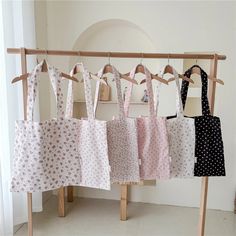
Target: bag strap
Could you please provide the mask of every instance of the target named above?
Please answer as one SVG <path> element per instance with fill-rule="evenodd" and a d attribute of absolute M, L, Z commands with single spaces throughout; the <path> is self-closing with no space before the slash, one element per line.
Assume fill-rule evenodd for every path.
<path fill-rule="evenodd" d="M 175 80 L 176 88 L 176 107 L 177 117 L 183 117 L 184 115 L 182 102 L 181 97 L 180 87 L 179 76 L 176 70 L 171 66 Z M 158 111 L 159 101 L 159 97 L 161 85 L 163 83 L 159 82 L 158 83 L 157 89 L 156 104 L 156 112 Z M 164 69 L 166 68 L 163 68 L 160 73 L 160 77 L 163 78 L 164 76 Z"/>
<path fill-rule="evenodd" d="M 125 119 L 124 102 L 122 98 L 121 84 L 120 79 L 121 79 L 120 74 L 117 69 L 113 66 L 111 66 L 115 81 L 116 85 L 117 97 L 118 100 L 119 116 L 120 119 Z M 94 114 L 96 113 L 96 109 L 97 109 L 99 95 L 100 81 L 97 81 L 96 86 L 95 92 L 94 105 Z M 99 78 L 102 78 L 104 73 L 105 66 L 99 70 L 98 74 L 97 74 Z"/>
<path fill-rule="evenodd" d="M 143 66 L 144 68 L 146 83 L 147 93 L 148 97 L 149 115 L 150 117 L 156 116 L 154 106 L 153 91 L 151 79 L 151 74 L 149 70 L 148 70 L 146 66 Z M 128 89 L 125 96 L 124 108 L 125 110 L 125 115 L 128 116 L 130 103 L 132 92 L 133 87 L 133 83 L 130 82 L 129 85 Z M 135 72 L 137 67 L 134 67 L 131 71 L 129 76 L 130 76 L 131 79 L 134 79 L 135 75 Z"/>
<path fill-rule="evenodd" d="M 73 76 L 73 72 L 76 66 L 77 67 L 81 68 L 81 70 L 83 77 L 84 87 L 85 97 L 86 107 L 88 119 L 95 119 L 93 108 L 92 96 L 91 87 L 90 75 L 88 71 L 84 66 L 83 63 L 76 63 L 73 67 L 70 73 L 71 76 Z M 66 110 L 66 116 L 67 118 L 71 118 L 73 115 L 73 85 L 72 87 L 73 81 L 71 80 L 69 80 L 68 85 L 67 101 Z"/>
<path fill-rule="evenodd" d="M 197 65 L 195 65 L 193 66 L 185 72 L 184 76 L 190 78 L 192 73 L 192 69 L 195 67 L 197 67 L 200 69 L 201 75 L 202 91 L 201 95 L 202 113 L 204 116 L 210 115 L 210 111 L 208 97 L 207 98 L 208 84 L 208 76 L 206 72 L 199 66 Z M 183 108 L 185 108 L 185 107 L 187 96 L 189 86 L 189 82 L 185 80 L 183 80 L 181 90 L 182 104 L 183 102 Z"/>
<path fill-rule="evenodd" d="M 42 70 L 43 61 L 42 61 L 35 67 L 30 75 L 29 74 L 28 81 L 28 87 L 27 108 L 27 120 L 33 121 L 34 113 L 34 106 L 38 89 L 40 71 Z M 50 66 L 46 61 L 47 65 L 48 71 L 49 76 L 53 89 L 56 99 L 57 109 L 57 118 L 64 118 L 63 99 L 63 95 L 61 85 L 62 78 L 58 69 L 52 66 Z"/>

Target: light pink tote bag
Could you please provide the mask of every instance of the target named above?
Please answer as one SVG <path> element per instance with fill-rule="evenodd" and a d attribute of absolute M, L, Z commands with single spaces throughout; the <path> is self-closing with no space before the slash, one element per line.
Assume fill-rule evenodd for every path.
<path fill-rule="evenodd" d="M 138 127 L 138 142 L 139 158 L 141 163 L 140 168 L 140 176 L 142 180 L 163 179 L 169 179 L 170 175 L 169 145 L 168 140 L 166 122 L 166 118 L 162 117 L 157 117 L 155 113 L 154 105 L 152 84 L 151 79 L 151 75 L 148 69 L 144 65 L 148 98 L 149 116 L 147 117 L 140 117 L 136 118 Z M 127 117 L 128 115 L 129 107 L 133 86 L 130 82 L 130 86 L 125 97 L 125 111 Z M 136 67 L 130 73 L 130 77 L 134 79 L 135 75 Z"/>
<path fill-rule="evenodd" d="M 93 106 L 91 90 L 91 86 L 90 75 L 86 68 L 84 67 L 82 63 L 77 63 L 74 67 L 78 65 L 83 75 L 85 97 L 87 113 L 87 119 L 76 120 L 77 125 L 79 126 L 78 133 L 78 140 L 76 145 L 78 152 L 81 165 L 81 179 L 80 186 L 102 189 L 106 190 L 110 190 L 110 168 L 108 156 L 107 132 L 106 121 L 96 120 L 93 110 Z M 73 104 L 72 86 L 72 82 L 69 82 L 68 93 L 67 110 L 67 114 L 70 114 L 70 118 L 72 116 Z M 75 69 L 73 67 L 72 71 Z"/>
<path fill-rule="evenodd" d="M 57 113 L 57 118 L 39 122 L 33 121 L 33 114 L 34 106 L 39 80 L 39 74 L 41 70 L 43 62 L 42 62 L 36 66 L 28 79 L 27 120 L 17 120 L 15 126 L 15 141 L 14 152 L 11 190 L 17 192 L 29 192 L 46 191 L 58 188 L 62 186 L 75 185 L 79 185 L 81 180 L 80 176 L 81 172 L 78 149 L 78 131 L 80 128 L 78 123 L 73 119 L 65 118 L 63 107 L 63 95 L 61 87 L 61 81 L 62 79 L 59 71 L 48 64 L 48 71 L 55 95 L 56 93 Z"/>
<path fill-rule="evenodd" d="M 195 153 L 195 126 L 193 118 L 184 117 L 180 89 L 179 78 L 178 74 L 172 66 L 173 74 L 175 79 L 176 85 L 176 103 L 177 117 L 169 117 L 167 120 L 167 127 L 169 143 L 170 147 L 171 171 L 171 177 L 184 178 L 192 178 L 194 175 Z M 157 105 L 159 100 L 159 92 L 157 93 Z M 160 87 L 160 82 L 157 90 L 159 91 Z M 161 73 L 161 77 L 163 77 L 163 70 Z"/>
<path fill-rule="evenodd" d="M 137 124 L 135 120 L 125 117 L 124 108 L 121 89 L 120 74 L 113 65 L 112 67 L 113 73 L 116 85 L 118 101 L 119 111 L 119 117 L 109 121 L 107 121 L 107 134 L 108 146 L 109 160 L 111 168 L 111 182 L 116 183 L 139 182 L 140 180 L 139 170 L 138 155 L 137 129 Z M 99 91 L 99 83 L 98 81 L 95 96 L 95 101 L 94 112 L 96 112 L 97 103 L 98 99 Z M 97 73 L 100 78 L 103 76 L 104 67 Z"/>

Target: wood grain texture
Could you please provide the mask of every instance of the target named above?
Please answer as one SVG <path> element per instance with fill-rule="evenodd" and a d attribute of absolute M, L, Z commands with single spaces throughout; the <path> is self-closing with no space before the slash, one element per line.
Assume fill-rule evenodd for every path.
<path fill-rule="evenodd" d="M 128 195 L 128 185 L 126 184 L 122 184 L 121 187 L 121 192 L 120 207 L 120 220 L 125 221 L 127 220 L 127 203 L 128 199 L 127 201 Z"/>
<path fill-rule="evenodd" d="M 58 216 L 61 217 L 65 217 L 65 196 L 64 198 L 65 194 L 65 189 L 66 188 L 62 187 L 60 189 L 59 187 L 58 194 Z"/>
<path fill-rule="evenodd" d="M 67 189 L 67 201 L 69 202 L 73 202 L 74 200 L 74 195 L 73 197 L 74 191 L 74 190 L 73 186 L 68 186 Z"/>
<path fill-rule="evenodd" d="M 144 53 L 122 52 L 113 52 L 91 51 L 74 51 L 56 50 L 52 50 L 30 49 L 26 49 L 26 54 L 31 55 L 35 55 L 44 54 L 62 56 L 76 56 L 97 57 L 108 57 L 129 58 L 154 58 L 185 59 L 214 59 L 214 54 L 193 54 L 171 53 Z M 7 51 L 10 54 L 20 54 L 20 49 L 18 48 L 8 48 Z M 223 55 L 217 55 L 217 59 L 220 60 L 225 60 L 227 56 Z"/>

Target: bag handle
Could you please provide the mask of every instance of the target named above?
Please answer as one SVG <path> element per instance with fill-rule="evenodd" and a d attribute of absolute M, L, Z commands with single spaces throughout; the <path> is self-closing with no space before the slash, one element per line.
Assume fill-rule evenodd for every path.
<path fill-rule="evenodd" d="M 83 76 L 84 87 L 85 97 L 86 108 L 88 119 L 95 119 L 95 117 L 93 112 L 93 108 L 92 95 L 91 88 L 90 75 L 88 71 L 83 64 L 84 63 L 76 63 L 73 67 L 70 73 L 71 76 L 73 76 L 73 73 L 76 67 L 79 67 L 81 72 Z M 70 80 L 68 83 L 67 103 L 66 108 L 66 116 L 67 118 L 71 118 L 73 115 L 73 81 Z"/>
<path fill-rule="evenodd" d="M 149 113 L 150 117 L 156 116 L 154 106 L 153 91 L 151 79 L 151 74 L 149 70 L 148 70 L 146 66 L 142 65 L 143 66 L 145 75 L 147 92 L 148 98 Z M 127 91 L 125 96 L 125 100 L 124 105 L 125 115 L 128 116 L 130 103 L 132 92 L 133 87 L 133 83 L 130 82 L 129 87 Z M 131 79 L 133 79 L 135 78 L 135 74 L 137 67 L 134 67 L 131 71 L 129 76 L 130 76 Z"/>
<path fill-rule="evenodd" d="M 202 115 L 206 116 L 210 115 L 210 111 L 208 97 L 207 98 L 208 82 L 208 76 L 206 72 L 199 66 L 197 65 L 193 65 L 192 67 L 185 72 L 184 76 L 190 78 L 192 73 L 192 69 L 195 67 L 197 67 L 200 69 L 200 73 L 202 86 L 201 100 L 202 108 Z M 183 108 L 185 108 L 185 107 L 187 96 L 189 86 L 189 82 L 185 80 L 183 80 L 181 90 L 182 104 L 183 102 Z"/>
<path fill-rule="evenodd" d="M 118 100 L 119 116 L 120 119 L 125 119 L 124 102 L 122 98 L 121 84 L 120 79 L 121 79 L 120 74 L 116 68 L 112 65 L 111 64 L 112 69 L 112 73 L 113 73 L 116 85 L 117 97 Z M 94 114 L 96 114 L 96 111 L 98 103 L 99 91 L 100 85 L 100 81 L 97 81 L 96 86 L 94 102 Z M 98 74 L 97 74 L 99 78 L 102 78 L 104 74 L 105 67 L 106 65 L 104 67 L 99 70 Z"/>
<path fill-rule="evenodd" d="M 43 61 L 41 61 L 33 70 L 29 77 L 28 78 L 28 87 L 27 108 L 27 120 L 33 121 L 34 113 L 34 106 L 36 98 L 38 88 L 40 71 L 42 71 Z M 63 101 L 63 95 L 61 85 L 62 78 L 58 69 L 54 67 L 49 65 L 47 61 L 48 74 L 53 88 L 53 90 L 56 98 L 57 110 L 57 118 L 64 118 Z"/>

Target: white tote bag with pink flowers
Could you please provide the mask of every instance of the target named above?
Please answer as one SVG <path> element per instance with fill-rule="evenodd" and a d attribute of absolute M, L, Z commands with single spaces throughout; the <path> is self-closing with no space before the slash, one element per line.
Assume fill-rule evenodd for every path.
<path fill-rule="evenodd" d="M 61 87 L 61 81 L 62 79 L 59 71 L 55 68 L 47 64 L 48 72 L 56 97 L 57 111 L 57 118 L 39 122 L 33 121 L 33 116 L 34 106 L 39 80 L 39 74 L 42 68 L 42 62 L 36 66 L 28 79 L 27 119 L 28 120 L 17 120 L 15 126 L 15 141 L 14 152 L 11 190 L 15 192 L 29 192 L 46 191 L 58 188 L 62 186 L 75 185 L 79 185 L 81 180 L 81 170 L 77 143 L 79 142 L 78 130 L 80 130 L 79 123 L 72 119 L 66 118 L 63 109 L 63 95 Z"/>
<path fill-rule="evenodd" d="M 157 117 L 155 113 L 153 96 L 153 92 L 151 78 L 151 74 L 148 69 L 144 66 L 148 98 L 149 116 L 145 117 L 140 117 L 136 118 L 137 122 L 138 134 L 138 144 L 139 158 L 141 163 L 140 168 L 140 176 L 142 180 L 163 179 L 170 179 L 170 171 L 169 148 L 168 137 L 167 133 L 166 118 L 162 117 Z M 127 117 L 128 115 L 129 108 L 133 85 L 134 84 L 130 83 L 130 87 L 127 91 L 125 98 L 125 113 Z M 130 77 L 133 78 L 135 77 L 136 66 L 130 73 Z"/>
<path fill-rule="evenodd" d="M 112 120 L 107 121 L 107 134 L 108 146 L 109 160 L 111 168 L 111 182 L 116 183 L 139 182 L 140 180 L 138 157 L 137 127 L 137 124 L 135 120 L 130 118 L 125 117 L 124 107 L 123 102 L 121 89 L 120 74 L 113 65 L 112 69 L 116 85 L 117 94 L 119 111 L 119 117 L 115 118 Z M 95 97 L 94 112 L 96 112 L 97 105 L 99 92 L 99 81 L 97 85 Z M 98 77 L 101 78 L 104 72 L 104 67 L 98 73 Z"/>
<path fill-rule="evenodd" d="M 102 189 L 106 190 L 110 190 L 110 168 L 108 156 L 107 129 L 106 121 L 101 121 L 96 119 L 93 110 L 93 104 L 92 99 L 91 88 L 90 75 L 88 71 L 83 65 L 82 63 L 78 63 L 71 69 L 71 76 L 75 67 L 79 67 L 81 71 L 83 76 L 84 86 L 84 90 L 86 106 L 87 114 L 87 119 L 82 118 L 82 119 L 76 121 L 79 127 L 78 132 L 78 140 L 76 144 L 78 150 L 79 158 L 81 166 L 81 177 L 80 186 Z M 72 117 L 73 105 L 72 80 L 69 83 L 68 91 L 67 110 L 68 117 Z"/>

